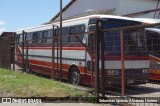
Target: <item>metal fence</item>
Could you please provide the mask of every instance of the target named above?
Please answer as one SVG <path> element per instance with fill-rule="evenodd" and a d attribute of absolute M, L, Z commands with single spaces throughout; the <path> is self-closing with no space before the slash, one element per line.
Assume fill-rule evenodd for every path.
<path fill-rule="evenodd" d="M 59 36 L 58 29 L 56 30 L 53 26 L 53 32 L 48 37 L 30 40 L 25 40 L 25 36 L 27 33 L 23 32 L 22 42 L 14 42 L 16 47 L 15 61 L 22 69 L 25 72 L 33 71 L 50 76 L 51 78 L 66 79 L 70 81 L 74 84 L 80 84 L 94 88 L 98 98 L 103 97 L 111 98 L 116 97 L 131 98 L 135 98 L 139 100 L 149 97 L 152 99 L 156 99 L 159 103 L 160 91 L 160 84 L 154 80 L 150 81 L 154 71 L 159 78 L 159 73 L 160 69 L 158 61 L 159 61 L 159 58 L 154 59 L 151 55 L 156 52 L 148 49 L 150 47 L 154 45 L 150 43 L 154 38 L 147 38 L 145 29 L 149 27 L 154 27 L 160 24 L 149 25 L 145 25 L 131 26 L 119 28 L 111 29 L 101 29 L 99 26 L 101 21 L 97 21 L 96 26 L 93 28 L 88 29 L 87 28 L 88 32 L 79 33 L 75 34 L 71 34 L 67 33 L 62 36 L 63 37 Z M 140 105 L 142 104 L 137 104 L 134 100 L 130 102 L 135 105 Z M 153 64 L 155 64 L 155 59 L 157 64 L 156 68 Z M 159 47 L 159 44 L 155 47 Z M 145 102 L 141 101 L 145 104 Z M 153 101 L 150 102 L 153 103 Z"/>
<path fill-rule="evenodd" d="M 146 28 L 150 27 L 152 26 L 145 25 L 142 25 L 138 26 L 134 26 L 122 28 L 101 30 L 104 34 L 104 35 L 100 43 L 101 47 L 102 46 L 100 50 L 99 61 L 103 61 L 102 62 L 97 62 L 101 68 L 99 70 L 101 74 L 96 77 L 100 76 L 95 80 L 99 80 L 98 87 L 99 92 L 101 92 L 103 96 L 108 95 L 110 98 L 118 96 L 124 97 L 121 102 L 123 103 L 127 102 L 125 100 L 131 100 L 129 102 L 134 105 L 157 105 L 160 101 L 160 85 L 158 82 L 159 72 L 160 66 L 158 56 L 156 62 L 152 55 L 155 54 L 159 55 L 158 54 L 159 43 L 160 39 L 159 38 L 155 39 L 155 37 L 151 37 L 150 38 L 151 34 L 146 35 Z M 153 77 L 153 72 L 157 79 L 151 80 Z M 142 103 L 136 103 L 136 100 L 142 100 Z M 151 43 L 151 41 L 156 42 L 155 45 Z M 151 51 L 151 46 L 155 51 Z M 127 98 L 135 98 L 132 100 Z M 155 103 L 153 103 L 154 101 L 155 99 Z M 155 24 L 154 27 L 156 26 Z"/>

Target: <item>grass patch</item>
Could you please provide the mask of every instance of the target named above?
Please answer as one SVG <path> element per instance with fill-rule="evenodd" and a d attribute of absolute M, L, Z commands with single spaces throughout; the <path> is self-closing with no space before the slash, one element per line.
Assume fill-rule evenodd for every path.
<path fill-rule="evenodd" d="M 32 75 L 24 73 L 15 72 L 3 69 L 0 69 L 0 96 L 7 97 L 69 97 L 67 96 L 74 97 L 88 97 L 89 95 L 90 94 L 85 91 L 81 91 L 65 85 L 65 84 L 55 81 L 43 78 L 42 78 Z"/>

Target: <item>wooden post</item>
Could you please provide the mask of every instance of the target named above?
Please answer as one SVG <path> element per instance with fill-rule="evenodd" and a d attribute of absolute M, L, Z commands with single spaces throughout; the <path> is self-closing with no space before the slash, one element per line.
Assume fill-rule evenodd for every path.
<path fill-rule="evenodd" d="M 62 0 L 60 0 L 60 77 L 59 75 L 61 81 L 62 79 Z"/>
<path fill-rule="evenodd" d="M 53 25 L 53 29 L 52 42 L 52 73 L 51 77 L 53 80 L 54 76 L 54 72 L 55 74 L 54 69 L 55 68 L 54 65 L 55 53 L 53 52 L 55 52 L 54 39 L 54 27 Z"/>
<path fill-rule="evenodd" d="M 104 50 L 105 46 L 104 41 L 104 35 L 100 35 L 101 39 L 100 42 L 101 40 L 101 81 L 102 93 L 102 97 L 105 97 L 105 90 L 104 92 L 105 88 L 105 82 L 104 79 L 105 81 L 104 76 L 105 78 L 104 73 L 104 64 L 105 60 L 104 57 L 105 59 L 104 54 Z"/>
<path fill-rule="evenodd" d="M 124 76 L 125 78 L 124 73 L 125 69 L 124 64 L 124 38 L 123 31 L 121 28 L 120 32 L 121 46 L 121 84 L 122 82 L 121 89 L 121 95 L 124 96 L 125 92 L 125 80 Z"/>
<path fill-rule="evenodd" d="M 14 37 L 13 48 L 13 71 L 15 71 L 15 58 L 16 46 L 16 33 L 14 33 Z"/>
<path fill-rule="evenodd" d="M 28 48 L 29 44 L 28 46 L 29 42 L 30 41 L 26 41 L 26 72 L 28 72 L 29 64 L 28 55 L 28 51 L 29 49 Z"/>
<path fill-rule="evenodd" d="M 98 29 L 99 25 L 98 27 L 99 22 L 97 19 L 96 25 L 96 29 L 95 40 L 96 38 L 95 49 L 96 47 L 95 52 L 96 57 L 95 61 L 96 65 L 95 63 L 96 67 L 95 70 L 96 68 L 95 73 L 95 89 L 97 98 L 99 98 L 99 67 L 100 53 L 99 54 L 100 50 L 99 47 L 100 49 L 99 45 L 100 47 L 99 42 L 99 34 Z"/>
<path fill-rule="evenodd" d="M 22 40 L 22 64 L 23 70 L 22 68 L 23 72 L 25 72 L 25 68 L 24 59 L 24 45 L 25 35 L 25 31 L 23 31 Z"/>

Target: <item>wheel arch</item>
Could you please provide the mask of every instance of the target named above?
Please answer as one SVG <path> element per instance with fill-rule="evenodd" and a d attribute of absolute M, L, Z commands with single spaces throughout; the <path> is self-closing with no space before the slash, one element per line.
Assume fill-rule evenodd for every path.
<path fill-rule="evenodd" d="M 68 73 L 70 73 L 71 69 L 74 67 L 75 67 L 79 70 L 76 70 L 80 72 L 78 73 L 81 73 L 81 71 L 78 65 L 76 64 L 72 64 L 68 69 Z"/>

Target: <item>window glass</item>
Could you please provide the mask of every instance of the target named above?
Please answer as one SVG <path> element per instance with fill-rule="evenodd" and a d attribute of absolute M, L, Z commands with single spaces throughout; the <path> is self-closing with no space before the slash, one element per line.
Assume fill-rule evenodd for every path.
<path fill-rule="evenodd" d="M 106 35 L 104 36 L 105 42 L 105 52 L 108 54 L 120 54 L 120 38 L 119 34 L 121 34 L 117 31 L 118 32 L 107 32 L 103 33 Z"/>
<path fill-rule="evenodd" d="M 147 38 L 147 43 L 148 49 L 150 53 L 151 54 L 157 57 L 160 57 L 160 46 L 159 48 L 160 44 L 160 33 L 152 32 L 153 31 L 148 31 L 146 32 Z"/>
<path fill-rule="evenodd" d="M 32 39 L 33 33 L 27 33 L 26 36 L 26 40 L 30 41 L 29 42 L 30 44 Z"/>
<path fill-rule="evenodd" d="M 41 43 L 42 41 L 42 32 L 34 32 L 33 35 L 33 43 Z"/>
<path fill-rule="evenodd" d="M 78 34 L 86 32 L 85 31 L 85 26 L 83 25 L 80 25 L 76 26 L 70 27 L 70 34 L 73 35 Z M 76 36 L 70 36 L 69 38 L 69 42 L 72 43 L 80 43 L 79 39 L 78 41 L 79 38 L 82 42 L 84 35 L 84 34 Z M 78 38 L 78 39 L 76 38 L 77 36 Z"/>
<path fill-rule="evenodd" d="M 62 28 L 62 37 L 63 35 L 62 40 L 62 44 L 68 44 L 69 39 L 68 41 L 69 38 L 68 35 L 69 37 L 69 27 L 66 27 Z M 59 36 L 60 36 L 60 29 L 55 29 L 55 34 Z"/>
<path fill-rule="evenodd" d="M 62 30 L 62 36 L 63 34 L 62 40 L 62 44 L 68 44 L 68 41 L 69 29 L 68 27 L 64 28 Z"/>
<path fill-rule="evenodd" d="M 47 44 L 52 44 L 52 42 L 53 30 L 51 29 L 47 31 L 49 32 L 48 33 Z"/>
<path fill-rule="evenodd" d="M 118 31 L 114 31 L 109 32 L 104 32 L 105 46 L 105 52 L 108 54 L 120 54 L 120 32 Z M 102 19 L 104 20 L 103 23 L 104 24 L 103 28 L 106 29 L 116 28 L 129 26 L 140 25 L 141 23 L 139 22 L 127 20 L 115 19 Z M 129 38 L 127 37 L 129 34 L 128 32 L 124 32 L 124 39 L 125 39 Z M 141 46 L 141 43 L 139 39 L 137 40 L 139 45 L 137 46 Z"/>
<path fill-rule="evenodd" d="M 20 35 L 16 35 L 16 43 L 19 44 Z"/>
<path fill-rule="evenodd" d="M 48 35 L 48 31 L 44 31 L 43 34 L 42 44 L 43 43 L 47 43 Z"/>
<path fill-rule="evenodd" d="M 19 35 L 19 43 L 22 43 L 23 39 L 23 35 L 21 35 L 23 34 Z"/>

